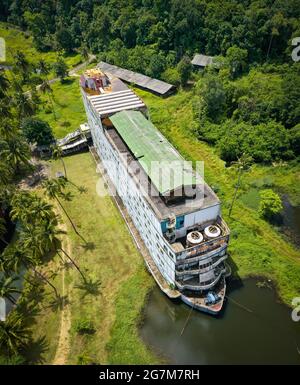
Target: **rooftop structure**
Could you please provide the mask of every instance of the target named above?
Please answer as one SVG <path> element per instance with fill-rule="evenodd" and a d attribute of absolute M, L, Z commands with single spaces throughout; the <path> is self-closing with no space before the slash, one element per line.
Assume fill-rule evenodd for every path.
<path fill-rule="evenodd" d="M 89 69 L 84 72 L 85 73 L 81 75 L 80 79 L 80 83 L 87 93 L 92 94 L 99 94 L 103 89 L 103 93 L 105 90 L 109 90 L 110 84 L 109 86 L 109 81 L 107 77 L 103 72 L 98 69 L 94 68 L 96 69 Z"/>
<path fill-rule="evenodd" d="M 193 212 L 197 210 L 219 205 L 220 203 L 217 197 L 213 191 L 199 176 L 195 179 L 198 183 L 193 190 L 196 197 L 193 199 L 183 196 L 179 199 L 172 200 L 172 194 L 169 195 L 169 186 L 176 183 L 176 187 L 183 187 L 185 178 L 181 169 L 175 179 L 169 181 L 170 171 L 167 163 L 165 168 L 154 169 L 154 172 L 148 167 L 152 160 L 165 160 L 163 157 L 165 152 L 171 154 L 168 159 L 177 161 L 182 164 L 183 159 L 171 145 L 145 117 L 141 113 L 130 111 L 116 114 L 109 119 L 114 124 L 108 127 L 103 123 L 105 130 L 105 135 L 117 153 L 121 154 L 128 167 L 128 172 L 138 185 L 144 196 L 160 220 L 168 218 L 174 214 L 178 216 Z M 147 141 L 150 137 L 154 138 L 155 147 L 151 147 L 147 146 Z M 190 169 L 187 169 L 187 180 L 191 180 Z M 134 122 L 134 127 L 129 121 L 130 117 Z M 146 132 L 144 136 L 138 133 L 138 131 Z M 165 174 L 166 183 L 161 176 Z M 159 138 L 164 139 L 161 143 Z"/>
<path fill-rule="evenodd" d="M 145 75 L 135 72 L 104 62 L 100 62 L 98 65 L 98 68 L 105 72 L 113 75 L 129 83 L 133 83 L 139 87 L 150 91 L 158 95 L 162 96 L 166 96 L 175 90 L 175 86 L 167 83 L 163 81 L 149 77 Z"/>
<path fill-rule="evenodd" d="M 207 65 L 211 65 L 213 62 L 213 58 L 214 57 L 201 54 L 195 54 L 195 55 L 192 61 L 191 62 L 194 66 L 203 68 L 207 66 Z"/>
<path fill-rule="evenodd" d="M 108 93 L 104 93 L 99 95 L 91 96 L 90 95 L 89 99 L 94 109 L 102 118 L 106 117 L 123 110 L 142 110 L 146 111 L 146 107 L 142 100 L 130 89 L 127 88 L 124 90 Z"/>
<path fill-rule="evenodd" d="M 137 111 L 122 111 L 112 116 L 110 119 L 121 137 L 135 157 L 139 162 L 161 195 L 169 194 L 171 190 L 175 190 L 185 185 L 192 185 L 197 182 L 192 169 L 184 168 L 184 160 L 168 141 L 163 136 L 150 121 L 146 119 L 142 113 Z"/>

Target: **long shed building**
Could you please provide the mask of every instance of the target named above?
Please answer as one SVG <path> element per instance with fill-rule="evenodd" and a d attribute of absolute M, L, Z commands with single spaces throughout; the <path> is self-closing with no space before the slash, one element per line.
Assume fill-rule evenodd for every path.
<path fill-rule="evenodd" d="M 153 93 L 164 97 L 175 91 L 175 86 L 160 80 L 152 78 L 148 76 L 135 72 L 113 65 L 102 61 L 98 64 L 98 68 L 102 71 L 110 74 L 118 78 L 127 82 L 128 83 L 132 83 L 141 88 L 152 92 Z"/>

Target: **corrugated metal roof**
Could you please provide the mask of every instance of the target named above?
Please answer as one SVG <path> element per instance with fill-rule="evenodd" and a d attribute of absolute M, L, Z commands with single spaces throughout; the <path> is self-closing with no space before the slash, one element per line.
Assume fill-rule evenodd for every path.
<path fill-rule="evenodd" d="M 182 186 L 189 186 L 195 183 L 195 175 L 191 167 L 189 169 L 184 160 L 179 154 L 150 121 L 146 119 L 142 113 L 137 111 L 123 111 L 109 117 L 121 137 L 136 158 L 159 192 L 163 195 Z"/>
<path fill-rule="evenodd" d="M 167 83 L 163 81 L 149 77 L 145 75 L 138 73 L 104 62 L 99 62 L 98 67 L 103 71 L 109 73 L 127 82 L 136 84 L 136 85 L 154 92 L 161 95 L 165 95 L 166 94 L 175 88 L 175 86 Z"/>
<path fill-rule="evenodd" d="M 199 66 L 205 67 L 206 66 L 212 64 L 213 60 L 213 58 L 214 57 L 201 54 L 195 54 L 195 55 L 191 63 L 194 65 Z"/>
<path fill-rule="evenodd" d="M 110 93 L 91 96 L 89 98 L 95 110 L 99 113 L 101 117 L 105 117 L 115 113 L 119 111 L 131 109 L 145 109 L 146 107 L 142 100 L 130 89 L 124 90 Z"/>

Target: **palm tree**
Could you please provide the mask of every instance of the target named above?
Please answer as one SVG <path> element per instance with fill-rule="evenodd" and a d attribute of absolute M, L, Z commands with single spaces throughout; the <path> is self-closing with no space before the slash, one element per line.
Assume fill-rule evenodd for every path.
<path fill-rule="evenodd" d="M 0 100 L 0 116 L 3 118 L 12 118 L 12 115 L 10 105 L 8 98 L 4 98 Z"/>
<path fill-rule="evenodd" d="M 10 165 L 0 159 L 0 186 L 7 186 L 12 175 L 12 171 Z M 1 141 L 0 143 L 0 158 L 1 156 Z"/>
<path fill-rule="evenodd" d="M 11 204 L 12 208 L 10 212 L 10 216 L 13 221 L 17 221 L 18 220 L 25 224 L 30 220 L 32 219 L 31 215 L 28 209 L 32 204 L 33 196 L 29 191 L 17 191 L 13 196 L 11 200 Z"/>
<path fill-rule="evenodd" d="M 50 286 L 53 290 L 55 294 L 56 298 L 60 298 L 56 288 L 46 276 L 37 270 L 37 266 L 41 263 L 41 258 L 44 249 L 42 245 L 39 244 L 39 238 L 37 232 L 30 228 L 26 228 L 21 232 L 19 241 L 15 246 L 7 248 L 2 254 L 0 261 L 0 263 L 2 270 L 7 271 L 20 272 L 24 267 L 29 271 L 30 269 L 40 278 Z"/>
<path fill-rule="evenodd" d="M 16 107 L 18 115 L 19 121 L 25 117 L 28 117 L 33 115 L 36 109 L 36 107 L 33 102 L 30 96 L 30 93 L 25 93 L 22 91 L 17 91 L 14 96 L 14 104 Z"/>
<path fill-rule="evenodd" d="M 243 172 L 249 169 L 253 161 L 252 157 L 246 154 L 243 154 L 237 161 L 232 163 L 237 170 L 238 174 L 238 178 L 237 182 L 235 186 L 235 189 L 232 201 L 230 206 L 229 213 L 229 218 L 231 215 L 234 204 L 236 200 L 238 190 L 240 186 L 241 178 Z"/>
<path fill-rule="evenodd" d="M 64 173 L 65 179 L 67 179 L 67 175 L 65 163 L 62 156 L 62 152 L 61 148 L 57 145 L 53 145 L 52 147 L 51 145 L 52 154 L 52 158 L 56 160 L 58 160 L 59 159 L 62 163 L 64 169 Z"/>
<path fill-rule="evenodd" d="M 9 139 L 13 138 L 17 135 L 18 131 L 18 128 L 16 122 L 8 117 L 3 116 L 2 118 L 1 116 L 0 127 L 0 136 L 1 140 L 7 141 Z"/>
<path fill-rule="evenodd" d="M 17 174 L 19 171 L 21 163 L 22 164 L 28 166 L 29 166 L 30 152 L 29 147 L 24 138 L 20 135 L 17 135 L 13 138 L 8 139 L 7 143 L 9 148 L 9 151 L 6 156 L 7 161 L 11 164 Z"/>
<path fill-rule="evenodd" d="M 20 348 L 22 348 L 26 345 L 28 341 L 30 336 L 30 332 L 27 326 L 25 326 L 23 319 L 16 313 L 14 312 L 9 315 L 8 319 L 4 322 L 0 321 L 0 345 L 7 353 L 12 354 L 16 354 Z"/>
<path fill-rule="evenodd" d="M 59 198 L 68 199 L 70 199 L 70 195 L 69 195 L 63 191 L 66 186 L 67 180 L 64 178 L 57 178 L 55 179 L 49 179 L 43 182 L 43 187 L 45 188 L 47 196 L 51 199 L 54 199 L 59 205 L 67 217 L 73 229 L 78 236 L 86 243 L 87 243 L 85 239 L 83 237 L 78 231 L 74 223 L 66 210 L 62 204 Z"/>
<path fill-rule="evenodd" d="M 17 191 L 13 196 L 11 200 L 11 204 L 12 208 L 10 212 L 10 215 L 13 221 L 19 220 L 25 225 L 33 225 L 38 224 L 45 220 L 50 218 L 53 214 L 53 206 L 44 200 L 32 193 L 28 191 Z"/>
<path fill-rule="evenodd" d="M 50 69 L 50 68 L 46 61 L 44 59 L 40 59 L 37 66 L 40 71 L 40 73 L 46 77 L 47 78 L 48 73 L 49 75 Z"/>
<path fill-rule="evenodd" d="M 14 56 L 16 70 L 21 73 L 21 75 L 24 83 L 28 78 L 28 77 L 31 66 L 30 64 L 23 53 L 21 51 L 17 51 L 15 55 Z"/>
<path fill-rule="evenodd" d="M 8 245 L 8 243 L 4 238 L 5 234 L 6 236 L 7 231 L 4 218 L 0 217 L 0 241 L 1 241 L 7 245 Z"/>
<path fill-rule="evenodd" d="M 3 97 L 6 93 L 8 89 L 9 89 L 10 83 L 6 76 L 5 76 L 4 72 L 0 72 L 0 97 Z"/>
<path fill-rule="evenodd" d="M 16 281 L 20 278 L 16 277 L 5 277 L 4 275 L 4 277 L 0 279 L 0 298 L 5 298 L 7 299 L 14 304 L 16 304 L 16 301 L 13 295 L 21 293 L 21 292 L 17 287 L 13 285 L 15 281 Z"/>
<path fill-rule="evenodd" d="M 42 93 L 44 94 L 48 94 L 48 97 L 51 104 L 53 115 L 55 120 L 57 120 L 56 114 L 55 113 L 53 97 L 53 91 L 51 87 L 49 82 L 46 79 L 40 86 L 39 88 Z"/>
<path fill-rule="evenodd" d="M 88 61 L 89 57 L 89 53 L 87 45 L 84 43 L 81 47 L 80 51 L 81 55 L 85 61 Z"/>

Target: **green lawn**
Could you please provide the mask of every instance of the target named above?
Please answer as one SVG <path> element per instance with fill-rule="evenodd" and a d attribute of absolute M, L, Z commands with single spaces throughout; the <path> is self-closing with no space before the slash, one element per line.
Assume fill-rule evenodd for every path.
<path fill-rule="evenodd" d="M 37 52 L 33 45 L 32 38 L 28 32 L 24 32 L 20 30 L 15 27 L 8 24 L 9 23 L 0 22 L 0 37 L 5 38 L 6 48 L 6 61 L 4 64 L 13 64 L 13 56 L 16 51 L 19 50 L 24 53 L 28 60 L 32 63 L 37 63 L 40 59 L 44 59 L 47 63 L 52 64 L 56 62 L 57 56 L 57 52 Z M 72 54 L 64 55 L 64 59 L 69 67 L 70 68 L 80 63 L 82 57 L 77 52 Z"/>
<path fill-rule="evenodd" d="M 157 361 L 147 349 L 140 339 L 137 326 L 147 293 L 154 284 L 152 277 L 146 272 L 143 259 L 135 247 L 128 230 L 118 210 L 115 206 L 110 196 L 101 197 L 97 195 L 96 188 L 99 177 L 95 170 L 95 164 L 89 152 L 65 158 L 68 177 L 75 185 L 86 187 L 86 192 L 81 194 L 73 187 L 74 199 L 70 202 L 65 202 L 65 206 L 80 231 L 89 244 L 85 248 L 80 238 L 75 235 L 67 221 L 73 256 L 79 264 L 85 275 L 94 282 L 94 293 L 90 294 L 85 290 L 78 288 L 82 283 L 78 272 L 74 269 L 69 269 L 67 276 L 67 286 L 71 293 L 69 297 L 72 317 L 71 347 L 69 355 L 69 363 L 76 364 L 79 355 L 84 354 L 91 362 L 128 364 L 151 363 Z M 74 324 L 81 319 L 87 319 L 92 321 L 97 331 L 92 335 L 80 335 L 74 331 Z M 62 168 L 60 162 L 51 162 L 51 169 L 53 174 Z"/>
<path fill-rule="evenodd" d="M 69 77 L 63 84 L 59 81 L 51 85 L 53 91 L 54 107 L 56 118 L 49 107 L 48 95 L 41 95 L 42 101 L 46 103 L 40 106 L 40 110 L 38 114 L 38 117 L 48 122 L 53 130 L 55 137 L 60 138 L 64 137 L 66 134 L 79 128 L 79 125 L 87 120 L 86 117 L 79 88 L 78 77 Z"/>

